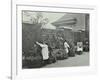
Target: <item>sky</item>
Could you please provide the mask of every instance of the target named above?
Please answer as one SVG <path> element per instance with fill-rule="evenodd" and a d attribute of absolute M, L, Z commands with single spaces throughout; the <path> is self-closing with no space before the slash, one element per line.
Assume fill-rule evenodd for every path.
<path fill-rule="evenodd" d="M 43 17 L 44 18 L 48 18 L 49 22 L 50 23 L 51 23 L 59 19 L 66 14 L 64 13 L 58 13 L 48 12 L 44 12 L 42 13 Z M 36 16 L 36 12 L 28 11 L 27 12 L 23 12 L 23 22 L 27 21 L 27 22 L 31 23 L 31 19 L 35 17 Z"/>
<path fill-rule="evenodd" d="M 66 14 L 64 13 L 60 13 L 46 12 L 42 12 L 43 18 L 48 18 L 48 24 L 42 26 L 42 28 L 49 29 L 56 29 L 56 26 L 55 26 L 51 24 L 49 24 L 59 19 Z M 33 21 L 36 16 L 36 13 L 38 12 L 29 11 L 25 11 L 24 13 L 24 10 L 22 15 L 24 16 L 22 17 L 23 19 L 22 18 L 23 22 L 32 23 L 33 23 Z"/>
<path fill-rule="evenodd" d="M 51 23 L 56 21 L 62 18 L 63 17 L 64 18 L 68 17 L 66 16 L 72 17 L 73 16 L 77 17 L 77 22 L 78 20 L 77 24 L 79 24 L 72 29 L 74 30 L 85 29 L 85 23 L 84 25 L 85 19 L 84 14 L 74 14 L 72 15 L 68 13 L 63 13 L 49 12 L 42 12 L 41 11 L 43 18 L 41 19 L 45 18 L 43 19 L 48 18 L 48 24 L 44 26 L 43 24 L 42 27 L 44 28 L 49 29 L 53 29 L 57 28 L 53 25 L 49 23 Z M 39 12 L 29 11 L 23 11 L 22 14 L 23 17 L 22 18 L 23 22 L 26 22 L 32 24 L 34 20 L 35 17 L 36 19 L 36 14 Z M 66 17 L 64 17 L 64 16 L 65 16 Z M 40 21 L 41 21 L 41 20 L 40 19 Z M 42 20 L 42 21 L 43 21 L 44 20 Z"/>

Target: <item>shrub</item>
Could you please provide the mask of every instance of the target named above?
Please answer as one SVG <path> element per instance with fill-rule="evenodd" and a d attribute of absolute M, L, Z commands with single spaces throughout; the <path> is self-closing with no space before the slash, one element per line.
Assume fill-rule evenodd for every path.
<path fill-rule="evenodd" d="M 68 58 L 68 54 L 66 53 L 64 49 L 58 49 L 60 50 L 56 51 L 56 56 L 57 60 L 61 60 L 66 59 Z"/>

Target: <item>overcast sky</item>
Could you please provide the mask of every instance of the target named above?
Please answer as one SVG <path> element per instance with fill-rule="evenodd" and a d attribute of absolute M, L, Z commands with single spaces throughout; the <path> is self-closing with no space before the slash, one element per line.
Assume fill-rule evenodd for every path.
<path fill-rule="evenodd" d="M 44 12 L 42 13 L 43 17 L 44 18 L 48 18 L 49 22 L 50 23 L 51 23 L 57 20 L 66 14 L 64 13 L 54 13 L 48 12 Z M 28 11 L 27 12 L 23 12 L 23 22 L 27 22 L 31 23 L 31 19 L 32 19 L 36 16 L 36 12 Z"/>
<path fill-rule="evenodd" d="M 69 16 L 70 17 L 74 16 L 77 17 L 77 22 L 78 20 L 77 25 L 72 29 L 74 30 L 85 29 L 85 19 L 84 14 L 72 14 L 62 13 L 48 12 L 41 12 L 43 16 L 43 18 L 48 18 L 48 24 L 44 26 L 43 27 L 43 28 L 50 29 L 55 29 L 55 26 L 51 24 L 50 23 L 54 22 L 63 17 L 63 18 L 67 18 Z M 23 15 L 22 19 L 24 21 L 22 22 L 33 23 L 34 19 L 36 16 L 37 12 L 31 11 L 23 11 L 22 17 Z M 42 19 L 42 21 L 43 21 L 43 20 Z"/>

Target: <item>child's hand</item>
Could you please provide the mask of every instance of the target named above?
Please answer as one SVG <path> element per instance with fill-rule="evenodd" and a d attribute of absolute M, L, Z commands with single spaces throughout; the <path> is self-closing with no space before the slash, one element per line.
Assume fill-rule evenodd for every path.
<path fill-rule="evenodd" d="M 39 42 L 35 42 L 38 44 L 39 44 Z"/>

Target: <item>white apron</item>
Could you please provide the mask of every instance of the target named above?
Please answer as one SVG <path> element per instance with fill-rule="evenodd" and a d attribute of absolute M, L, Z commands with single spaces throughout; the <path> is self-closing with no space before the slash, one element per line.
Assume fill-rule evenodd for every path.
<path fill-rule="evenodd" d="M 67 42 L 65 42 L 64 45 L 66 53 L 70 52 L 69 51 L 68 48 L 69 46 Z"/>
<path fill-rule="evenodd" d="M 49 54 L 48 45 L 39 43 L 38 44 L 37 42 L 38 46 L 39 44 L 42 49 L 41 54 L 42 52 L 43 60 L 47 60 L 49 58 Z"/>
<path fill-rule="evenodd" d="M 43 60 L 47 60 L 49 58 L 49 54 L 48 47 L 47 45 L 43 45 L 42 48 L 42 52 Z"/>

